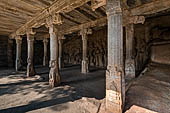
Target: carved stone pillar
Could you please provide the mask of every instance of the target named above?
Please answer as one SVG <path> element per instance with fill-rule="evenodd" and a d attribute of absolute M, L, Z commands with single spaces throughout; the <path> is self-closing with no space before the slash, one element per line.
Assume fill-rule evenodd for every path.
<path fill-rule="evenodd" d="M 90 35 L 92 31 L 90 30 L 92 29 L 83 29 L 83 31 L 82 29 L 80 33 L 82 37 L 82 46 L 83 50 L 82 61 L 82 65 L 81 69 L 82 67 L 81 72 L 84 73 L 88 73 L 89 71 L 88 63 L 87 50 L 87 36 L 89 33 Z"/>
<path fill-rule="evenodd" d="M 58 39 L 58 35 L 56 34 L 56 30 L 53 24 L 52 23 L 49 27 L 50 39 L 50 67 L 51 67 L 49 75 L 49 83 L 51 87 L 54 87 L 60 84 L 60 76 L 59 71 L 58 58 L 59 48 Z"/>
<path fill-rule="evenodd" d="M 59 68 L 60 70 L 63 66 L 62 55 L 62 48 L 63 40 L 61 39 L 59 39 Z"/>
<path fill-rule="evenodd" d="M 16 39 L 16 61 L 15 68 L 16 66 L 16 71 L 18 71 L 22 69 L 22 63 L 21 56 L 21 52 L 22 38 L 19 36 L 17 36 Z"/>
<path fill-rule="evenodd" d="M 34 33 L 32 31 L 30 32 L 31 31 L 27 32 L 27 39 L 28 51 L 27 64 L 28 62 L 27 67 L 27 77 L 34 76 L 35 74 L 35 72 L 33 62 L 34 48 Z"/>
<path fill-rule="evenodd" d="M 135 78 L 135 61 L 133 51 L 134 53 L 133 49 L 134 41 L 134 25 L 132 24 L 130 24 L 126 26 L 126 54 L 125 69 L 125 78 L 131 80 L 129 79 Z"/>
<path fill-rule="evenodd" d="M 46 38 L 45 37 L 43 41 L 44 47 L 44 53 L 43 62 L 43 66 L 47 66 L 48 64 L 48 60 L 47 51 L 48 39 Z"/>
<path fill-rule="evenodd" d="M 125 87 L 124 72 L 123 53 L 123 32 L 122 19 L 121 0 L 107 0 L 107 7 L 108 25 L 108 64 L 106 74 L 106 109 L 108 112 L 109 113 L 122 113 L 124 105 L 125 99 Z"/>

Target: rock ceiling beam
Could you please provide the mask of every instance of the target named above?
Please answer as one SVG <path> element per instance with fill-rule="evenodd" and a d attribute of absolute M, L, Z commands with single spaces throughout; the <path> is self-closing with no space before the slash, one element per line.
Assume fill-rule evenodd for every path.
<path fill-rule="evenodd" d="M 83 27 L 85 29 L 90 27 L 101 26 L 107 25 L 107 17 L 103 17 L 99 19 L 96 19 L 98 20 L 88 22 L 77 26 L 74 26 L 69 29 L 62 31 L 60 32 L 63 34 L 69 34 L 77 31 L 82 29 Z M 126 24 L 132 24 L 130 23 L 135 24 L 142 23 L 142 25 L 145 21 L 145 20 L 144 16 L 138 16 L 128 17 L 128 19 L 125 15 L 124 17 L 123 26 L 126 26 Z"/>
<path fill-rule="evenodd" d="M 25 9 L 21 8 L 19 8 L 14 5 L 9 4 L 2 1 L 0 3 L 0 9 L 4 11 L 8 11 L 9 12 L 19 14 L 23 13 L 24 16 L 33 16 L 34 14 L 34 12 L 31 12 Z"/>
<path fill-rule="evenodd" d="M 140 6 L 134 8 L 130 10 L 131 14 L 134 15 L 148 15 L 160 12 L 165 10 L 170 9 L 170 0 L 154 0 L 153 2 L 147 3 Z"/>
<path fill-rule="evenodd" d="M 135 16 L 144 15 L 149 15 L 160 12 L 165 10 L 170 9 L 170 0 L 154 0 L 151 2 L 145 3 L 147 4 L 142 4 L 140 0 L 137 0 L 136 3 L 136 7 L 128 9 L 129 12 L 130 10 L 131 15 Z M 92 4 L 92 9 L 94 10 L 98 8 L 99 7 L 106 5 L 106 0 L 91 0 L 93 1 Z M 126 5 L 127 0 L 124 0 L 123 2 L 124 12 L 128 12 L 127 11 L 126 9 L 128 8 L 127 3 Z"/>
<path fill-rule="evenodd" d="M 73 11 L 80 15 L 81 18 L 82 16 L 85 20 L 90 21 L 92 20 L 85 15 L 83 14 L 78 10 L 76 9 Z"/>
<path fill-rule="evenodd" d="M 22 1 L 30 5 L 40 8 L 44 7 L 45 9 L 48 5 L 43 2 L 39 0 L 19 0 Z"/>
<path fill-rule="evenodd" d="M 92 0 L 92 6 L 91 6 L 93 11 L 102 6 L 106 5 L 106 0 Z"/>
<path fill-rule="evenodd" d="M 61 31 L 62 34 L 68 34 L 78 31 L 82 29 L 85 29 L 91 27 L 99 26 L 103 26 L 107 24 L 107 17 L 103 17 L 103 18 L 98 19 L 94 21 L 88 22 L 87 23 L 72 27 L 71 28 L 64 31 Z"/>
<path fill-rule="evenodd" d="M 39 24 L 43 24 L 44 23 L 46 18 L 50 15 L 56 13 L 66 13 L 71 11 L 76 8 L 81 6 L 91 0 L 58 0 L 55 2 L 49 7 L 42 11 L 34 17 L 29 21 L 23 25 L 23 26 L 16 30 L 16 32 L 12 33 L 11 36 L 12 36 L 16 34 L 21 35 L 25 34 L 26 30 L 29 28 L 35 27 L 37 23 L 38 22 L 42 22 Z"/>

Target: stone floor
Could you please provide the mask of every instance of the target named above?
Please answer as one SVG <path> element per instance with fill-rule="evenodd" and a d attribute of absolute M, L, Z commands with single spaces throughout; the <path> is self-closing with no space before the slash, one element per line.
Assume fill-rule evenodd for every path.
<path fill-rule="evenodd" d="M 158 64 L 151 64 L 146 72 L 135 81 L 129 89 L 126 95 L 126 106 L 127 112 L 125 113 L 170 113 L 170 66 L 166 65 Z"/>
<path fill-rule="evenodd" d="M 14 69 L 0 69 L 0 113 L 99 113 L 99 109 L 103 108 L 103 103 L 105 95 L 105 70 L 93 68 L 91 68 L 90 73 L 86 74 L 80 74 L 80 66 L 75 66 L 73 67 L 68 67 L 61 70 L 61 75 L 62 81 L 61 85 L 53 89 L 49 87 L 48 82 L 48 75 L 49 69 L 45 67 L 36 67 L 37 76 L 30 78 L 26 78 L 24 72 L 16 73 Z M 134 81 L 132 85 L 127 92 L 126 97 L 126 113 L 170 113 L 170 66 L 166 65 L 156 64 L 152 64 L 145 73 Z M 102 111 L 101 109 L 100 113 L 105 113 Z"/>
<path fill-rule="evenodd" d="M 44 67 L 36 67 L 37 76 L 30 78 L 26 78 L 25 72 L 16 73 L 14 69 L 8 69 L 4 70 L 4 69 L 0 70 L 0 113 L 97 113 L 101 105 L 101 101 L 105 96 L 105 71 L 100 69 L 91 68 L 90 73 L 86 74 L 80 74 L 80 66 L 75 66 L 73 67 L 68 67 L 61 70 L 61 77 L 62 81 L 61 85 L 53 89 L 49 87 L 48 82 L 48 75 L 49 69 Z"/>

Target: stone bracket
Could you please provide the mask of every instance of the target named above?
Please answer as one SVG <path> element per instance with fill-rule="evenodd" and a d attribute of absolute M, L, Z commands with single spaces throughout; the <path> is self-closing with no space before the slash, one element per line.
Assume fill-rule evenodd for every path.
<path fill-rule="evenodd" d="M 91 7 L 94 12 L 97 8 L 98 8 L 102 6 L 106 5 L 106 0 L 91 0 Z"/>
<path fill-rule="evenodd" d="M 80 32 L 81 37 L 82 35 L 82 40 L 86 40 L 87 36 L 86 38 L 86 35 L 91 34 L 92 34 L 92 29 L 82 29 Z"/>
<path fill-rule="evenodd" d="M 63 22 L 62 17 L 58 12 L 57 14 L 53 14 L 48 16 L 46 19 L 46 24 L 45 24 L 48 29 L 51 25 L 56 24 L 57 25 L 61 25 Z"/>

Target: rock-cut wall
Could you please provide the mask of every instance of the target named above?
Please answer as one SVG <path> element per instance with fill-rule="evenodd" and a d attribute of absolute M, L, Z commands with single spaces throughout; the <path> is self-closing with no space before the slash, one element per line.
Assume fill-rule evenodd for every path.
<path fill-rule="evenodd" d="M 88 39 L 87 54 L 90 66 L 102 67 L 106 67 L 107 65 L 107 27 L 104 27 L 104 28 L 97 30 L 93 30 L 93 33 L 90 35 L 88 35 Z M 82 58 L 82 40 L 81 36 L 73 36 L 69 38 L 67 38 L 64 42 L 63 47 L 64 51 L 63 53 L 64 63 L 67 64 L 81 64 Z"/>

